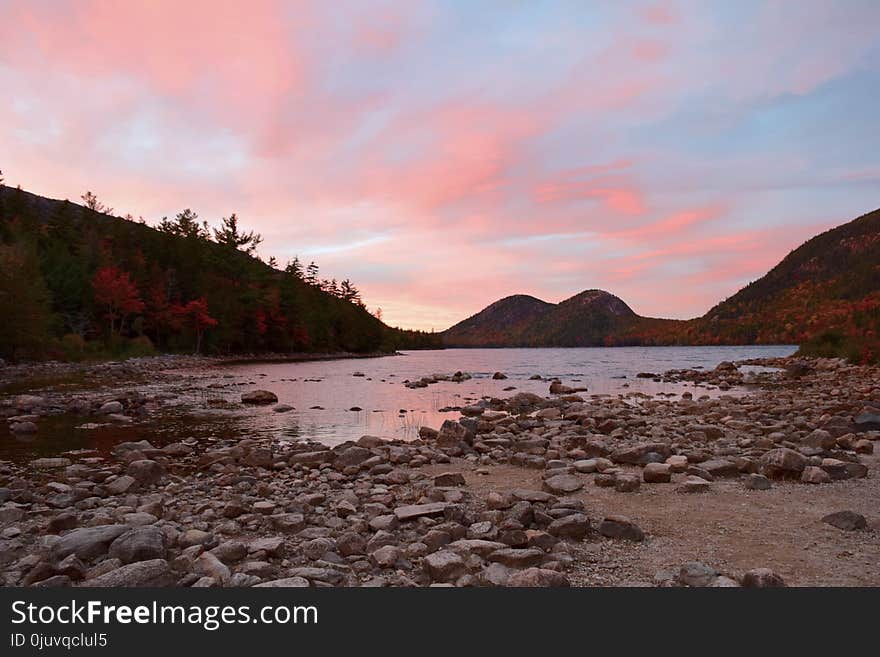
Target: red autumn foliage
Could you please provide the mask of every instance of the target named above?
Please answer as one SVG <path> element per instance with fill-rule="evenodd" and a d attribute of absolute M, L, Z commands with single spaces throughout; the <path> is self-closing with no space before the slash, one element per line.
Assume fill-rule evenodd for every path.
<path fill-rule="evenodd" d="M 217 325 L 218 321 L 209 314 L 208 305 L 205 296 L 191 301 L 184 306 L 177 306 L 179 312 L 186 320 L 196 334 L 196 354 L 200 351 L 203 334 L 206 329 Z"/>
<path fill-rule="evenodd" d="M 105 308 L 105 317 L 109 319 L 111 336 L 115 332 L 117 319 L 121 328 L 127 316 L 143 312 L 144 304 L 140 297 L 137 287 L 126 272 L 111 266 L 98 269 L 92 281 L 92 285 L 95 302 Z"/>

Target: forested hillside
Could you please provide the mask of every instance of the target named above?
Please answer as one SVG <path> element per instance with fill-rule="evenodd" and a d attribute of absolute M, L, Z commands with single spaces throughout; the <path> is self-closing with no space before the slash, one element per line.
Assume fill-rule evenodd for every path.
<path fill-rule="evenodd" d="M 83 195 L 83 204 L 49 199 L 0 185 L 0 357 L 8 359 L 37 358 L 82 358 L 150 354 L 157 350 L 217 354 L 272 352 L 368 352 L 437 346 L 434 335 L 390 328 L 368 311 L 353 283 L 321 280 L 315 263 L 304 267 L 295 259 L 282 268 L 272 259 L 265 263 L 254 255 L 260 236 L 242 230 L 234 213 L 212 229 L 189 208 L 153 227 L 135 219 L 115 217 L 91 192 Z"/>

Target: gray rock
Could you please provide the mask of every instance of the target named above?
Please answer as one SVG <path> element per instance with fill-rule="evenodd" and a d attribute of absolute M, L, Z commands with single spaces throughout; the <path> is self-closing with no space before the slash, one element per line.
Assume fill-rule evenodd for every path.
<path fill-rule="evenodd" d="M 562 495 L 571 493 L 581 489 L 584 485 L 583 481 L 578 477 L 574 475 L 564 474 L 558 474 L 550 477 L 543 482 L 542 488 L 547 492 L 554 494 L 558 494 Z"/>
<path fill-rule="evenodd" d="M 866 517 L 850 510 L 843 510 L 826 515 L 822 519 L 823 522 L 845 531 L 853 531 L 866 529 L 867 525 Z"/>
<path fill-rule="evenodd" d="M 451 550 L 441 550 L 423 557 L 422 564 L 427 575 L 435 582 L 453 582 L 466 572 L 466 568 L 464 560 L 458 553 Z"/>
<path fill-rule="evenodd" d="M 547 528 L 547 532 L 552 535 L 561 538 L 569 538 L 575 540 L 581 540 L 586 536 L 590 529 L 590 523 L 589 519 L 586 515 L 579 513 L 575 513 L 553 520 Z"/>
<path fill-rule="evenodd" d="M 681 566 L 678 579 L 683 584 L 693 587 L 702 587 L 709 586 L 718 573 L 715 569 L 700 562 L 688 562 Z"/>
<path fill-rule="evenodd" d="M 267 581 L 255 585 L 255 588 L 306 588 L 310 586 L 309 580 L 303 577 L 295 576 L 296 577 L 291 577 Z"/>
<path fill-rule="evenodd" d="M 144 526 L 134 528 L 116 538 L 109 546 L 109 557 L 119 559 L 123 564 L 156 559 L 163 559 L 167 558 L 166 540 L 165 535 L 160 528 L 153 526 Z"/>
<path fill-rule="evenodd" d="M 767 477 L 756 473 L 753 473 L 746 476 L 744 487 L 749 490 L 767 490 L 771 489 L 772 485 L 770 481 Z"/>
<path fill-rule="evenodd" d="M 150 587 L 169 586 L 174 584 L 174 577 L 168 562 L 162 559 L 153 559 L 155 560 L 140 561 L 117 568 L 97 577 L 85 581 L 81 586 L 88 587 Z"/>
<path fill-rule="evenodd" d="M 126 471 L 127 475 L 134 478 L 140 484 L 144 486 L 152 485 L 157 483 L 161 480 L 165 473 L 164 467 L 156 461 L 146 459 L 131 461 Z"/>
<path fill-rule="evenodd" d="M 640 542 L 644 540 L 645 536 L 643 530 L 629 519 L 623 516 L 611 515 L 613 516 L 606 516 L 600 524 L 599 529 L 600 534 L 608 538 L 617 539 L 621 539 L 636 542 Z"/>
<path fill-rule="evenodd" d="M 742 582 L 742 587 L 755 588 L 784 587 L 786 586 L 783 578 L 770 569 L 764 568 L 758 568 L 746 572 L 743 577 Z"/>
<path fill-rule="evenodd" d="M 402 522 L 416 519 L 422 517 L 427 517 L 443 515 L 448 505 L 446 502 L 435 502 L 431 503 L 401 506 L 394 509 L 394 514 L 398 520 Z"/>
<path fill-rule="evenodd" d="M 808 463 L 807 458 L 803 455 L 789 448 L 777 448 L 767 452 L 761 457 L 760 462 L 761 473 L 771 479 L 794 478 L 800 478 L 801 474 Z"/>
<path fill-rule="evenodd" d="M 119 414 L 123 412 L 124 408 L 121 402 L 117 401 L 108 401 L 101 406 L 98 413 L 105 414 Z"/>
<path fill-rule="evenodd" d="M 71 554 L 75 554 L 80 559 L 87 561 L 106 554 L 110 544 L 118 537 L 131 529 L 125 525 L 103 525 L 99 526 L 75 529 L 61 537 L 53 544 L 51 551 L 54 558 L 58 561 Z"/>
<path fill-rule="evenodd" d="M 518 572 L 512 573 L 507 580 L 506 585 L 512 587 L 569 587 L 570 583 L 567 577 L 563 574 L 554 570 L 534 567 L 530 567 Z"/>
<path fill-rule="evenodd" d="M 274 404 L 278 402 L 278 398 L 276 394 L 270 391 L 264 390 L 256 390 L 247 392 L 241 394 L 241 402 L 245 404 L 263 405 L 270 404 Z"/>

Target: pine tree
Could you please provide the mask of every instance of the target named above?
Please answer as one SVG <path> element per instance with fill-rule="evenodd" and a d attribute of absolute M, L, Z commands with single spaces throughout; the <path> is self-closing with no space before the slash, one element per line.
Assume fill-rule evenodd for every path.
<path fill-rule="evenodd" d="M 237 215 L 234 213 L 227 218 L 222 218 L 222 225 L 220 229 L 214 229 L 214 237 L 217 243 L 233 248 L 237 250 L 241 250 L 249 255 L 253 255 L 257 247 L 262 241 L 262 236 L 252 231 L 246 232 L 239 232 Z"/>
<path fill-rule="evenodd" d="M 99 213 L 111 215 L 113 212 L 113 208 L 106 205 L 99 200 L 96 195 L 89 191 L 88 191 L 80 197 L 88 209 Z"/>
<path fill-rule="evenodd" d="M 304 275 L 303 268 L 299 259 L 295 256 L 293 260 L 288 262 L 287 266 L 285 268 L 285 272 L 290 275 L 297 279 L 302 280 Z"/>
<path fill-rule="evenodd" d="M 310 285 L 315 286 L 318 284 L 319 280 L 318 276 L 319 272 L 319 268 L 313 260 L 306 268 L 305 282 Z"/>
<path fill-rule="evenodd" d="M 197 213 L 188 208 L 175 216 L 174 220 L 170 220 L 166 217 L 163 218 L 157 227 L 158 230 L 174 235 L 190 238 L 208 239 L 210 235 L 206 222 L 199 223 L 199 219 Z"/>

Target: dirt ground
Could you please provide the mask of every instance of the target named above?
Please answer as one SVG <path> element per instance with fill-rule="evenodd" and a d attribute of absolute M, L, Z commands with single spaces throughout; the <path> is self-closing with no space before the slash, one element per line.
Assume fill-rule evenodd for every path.
<path fill-rule="evenodd" d="M 676 570 L 687 561 L 700 561 L 734 577 L 754 568 L 769 567 L 781 575 L 789 586 L 880 586 L 880 477 L 876 476 L 880 459 L 876 454 L 861 457 L 869 469 L 869 477 L 820 485 L 774 482 L 771 491 L 746 491 L 741 480 L 719 479 L 712 483 L 712 491 L 700 494 L 682 494 L 675 490 L 685 474 L 674 475 L 672 484 L 643 484 L 637 493 L 623 493 L 593 485 L 593 475 L 580 475 L 586 486 L 572 496 L 583 500 L 594 527 L 606 515 L 624 515 L 639 525 L 648 536 L 642 544 L 596 538 L 575 548 L 576 564 L 569 574 L 574 586 L 651 585 L 657 571 Z M 433 465 L 422 470 L 432 474 L 447 471 L 462 472 L 472 493 L 479 496 L 517 488 L 541 489 L 541 471 L 506 465 L 479 467 L 489 474 L 478 474 L 476 466 L 460 459 L 449 464 Z M 848 509 L 866 516 L 869 530 L 845 532 L 820 521 L 825 514 Z"/>

